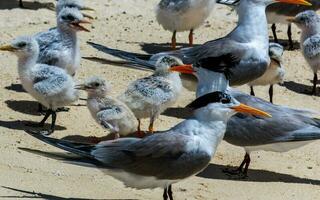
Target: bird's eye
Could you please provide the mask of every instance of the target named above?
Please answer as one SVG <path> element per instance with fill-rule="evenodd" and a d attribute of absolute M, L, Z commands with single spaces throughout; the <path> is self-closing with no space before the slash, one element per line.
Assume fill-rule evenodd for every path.
<path fill-rule="evenodd" d="M 71 15 L 66 15 L 68 16 L 62 16 L 63 21 L 64 20 L 73 21 L 75 20 L 75 17 Z"/>
<path fill-rule="evenodd" d="M 20 48 L 22 48 L 26 46 L 26 43 L 24 42 L 20 42 L 17 46 Z"/>
<path fill-rule="evenodd" d="M 99 83 L 96 83 L 93 85 L 97 87 L 101 85 Z"/>
<path fill-rule="evenodd" d="M 230 99 L 226 98 L 222 98 L 221 101 L 221 103 L 225 104 L 230 103 Z"/>

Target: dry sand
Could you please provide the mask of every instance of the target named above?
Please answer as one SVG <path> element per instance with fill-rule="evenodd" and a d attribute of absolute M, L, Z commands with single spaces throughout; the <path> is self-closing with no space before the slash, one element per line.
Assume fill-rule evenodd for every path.
<path fill-rule="evenodd" d="M 75 166 L 42 156 L 29 153 L 18 149 L 22 147 L 52 152 L 62 152 L 58 150 L 32 138 L 23 131 L 26 127 L 22 124 L 26 121 L 38 121 L 42 118 L 35 113 L 37 106 L 36 102 L 27 94 L 21 91 L 17 74 L 16 57 L 7 53 L 0 53 L 0 60 L 0 103 L 1 112 L 0 117 L 0 186 L 6 186 L 31 192 L 43 193 L 42 198 L 49 199 L 66 199 L 71 198 L 94 199 L 162 199 L 162 189 L 138 190 L 126 188 L 118 181 L 95 169 Z M 252 160 L 248 180 L 233 180 L 220 171 L 229 165 L 238 166 L 242 160 L 244 153 L 243 149 L 222 142 L 217 151 L 216 155 L 207 169 L 199 175 L 186 180 L 173 186 L 175 199 L 236 199 L 240 200 L 249 199 L 255 200 L 262 199 L 320 199 L 320 172 L 319 168 L 320 160 L 320 142 L 314 142 L 302 148 L 285 153 L 257 152 L 252 154 Z M 98 10 L 93 14 L 98 18 L 92 23 L 91 33 L 80 33 L 82 56 L 91 56 L 106 57 L 106 55 L 97 52 L 84 42 L 91 40 L 117 48 L 138 52 L 153 52 L 167 49 L 172 34 L 163 30 L 156 22 L 153 10 L 157 0 L 152 0 L 94 0 L 85 2 Z M 0 0 L 0 43 L 4 44 L 19 35 L 31 34 L 55 26 L 55 13 L 45 8 L 41 8 L 43 4 L 35 4 L 28 0 L 26 5 L 38 9 L 18 9 L 16 1 L 8 0 Z M 319 97 L 311 96 L 302 94 L 305 88 L 310 90 L 312 74 L 302 56 L 299 50 L 284 52 L 284 61 L 287 72 L 285 80 L 285 86 L 275 86 L 275 97 L 274 101 L 278 104 L 299 108 L 305 108 L 319 110 Z M 59 138 L 69 135 L 91 135 L 102 136 L 106 134 L 91 118 L 86 107 L 82 106 L 72 106 L 69 113 L 58 113 L 58 129 L 53 136 Z M 82 59 L 80 71 L 77 75 L 77 79 L 81 80 L 92 75 L 100 75 L 112 82 L 115 96 L 124 90 L 128 82 L 149 74 L 148 72 L 121 68 Z M 235 25 L 237 17 L 233 14 L 229 15 L 230 10 L 222 6 L 216 6 L 215 10 L 204 26 L 195 31 L 195 43 L 200 44 L 208 40 L 220 37 L 229 32 Z M 156 123 L 156 129 L 161 130 L 167 129 L 181 120 L 172 117 L 162 116 Z M 0 196 L 4 199 L 8 198 L 13 199 L 26 195 L 21 193 L 0 187 Z M 177 106 L 184 106 L 194 97 L 193 93 L 186 91 Z M 268 87 L 256 87 L 257 96 L 268 99 L 267 93 Z M 187 33 L 178 33 L 178 42 L 187 43 Z M 286 38 L 286 26 L 279 26 L 279 38 Z M 293 27 L 293 39 L 298 40 L 298 29 Z M 242 86 L 242 90 L 248 92 L 248 87 Z"/>

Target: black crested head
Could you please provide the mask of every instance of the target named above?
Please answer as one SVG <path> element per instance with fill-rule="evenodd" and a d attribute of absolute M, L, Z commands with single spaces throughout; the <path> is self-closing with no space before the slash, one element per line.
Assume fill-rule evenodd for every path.
<path fill-rule="evenodd" d="M 203 58 L 197 61 L 195 67 L 201 68 L 200 67 L 210 70 L 211 71 L 212 71 L 220 73 L 224 73 L 228 80 L 232 74 L 231 70 L 230 69 L 236 65 L 239 64 L 240 60 L 235 56 L 234 55 L 229 53 L 230 54 L 226 54 L 216 57 L 211 57 Z"/>
<path fill-rule="evenodd" d="M 186 106 L 189 108 L 195 109 L 194 110 L 199 108 L 204 107 L 211 103 L 219 103 L 226 104 L 231 103 L 232 98 L 231 97 L 229 94 L 219 91 L 214 92 L 210 93 L 209 93 L 202 96 L 198 98 Z"/>

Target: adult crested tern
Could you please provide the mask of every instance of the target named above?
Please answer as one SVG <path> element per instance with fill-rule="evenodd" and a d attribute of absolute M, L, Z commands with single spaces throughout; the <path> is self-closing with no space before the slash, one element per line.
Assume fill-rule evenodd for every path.
<path fill-rule="evenodd" d="M 123 182 L 126 186 L 139 189 L 164 188 L 163 199 L 173 199 L 171 185 L 196 174 L 206 168 L 215 152 L 218 145 L 223 138 L 228 119 L 237 112 L 242 112 L 266 116 L 267 113 L 239 103 L 228 94 L 221 92 L 213 92 L 197 99 L 189 105 L 194 111 L 194 117 L 183 121 L 169 130 L 165 131 L 142 138 L 120 138 L 116 140 L 106 141 L 101 142 L 95 145 L 81 144 L 47 137 L 41 134 L 35 132 L 27 131 L 30 135 L 49 144 L 82 157 L 79 164 L 86 162 L 94 164 L 107 174 Z M 73 163 L 78 162 L 73 159 Z"/>
<path fill-rule="evenodd" d="M 273 101 L 273 85 L 279 83 L 283 83 L 284 80 L 285 70 L 283 66 L 282 58 L 283 52 L 284 51 L 283 46 L 277 43 L 270 43 L 269 46 L 269 54 L 271 61 L 269 66 L 266 71 L 262 76 L 255 80 L 248 83 L 248 86 L 249 84 L 251 90 L 250 94 L 254 96 L 255 96 L 253 86 L 266 85 L 270 85 L 269 90 L 269 96 L 271 104 Z"/>
<path fill-rule="evenodd" d="M 293 18 L 289 18 L 288 21 L 295 23 L 302 31 L 300 41 L 300 45 L 302 53 L 305 59 L 311 68 L 314 74 L 312 94 L 316 96 L 316 85 L 318 80 L 317 71 L 319 70 L 320 66 L 320 17 L 314 11 L 310 10 L 309 10 L 298 14 L 298 15 Z"/>
<path fill-rule="evenodd" d="M 225 60 L 234 60 L 235 65 L 231 68 L 230 79 L 230 85 L 232 86 L 245 84 L 263 75 L 267 68 L 270 62 L 268 52 L 269 42 L 268 38 L 267 21 L 265 13 L 265 9 L 267 5 L 277 2 L 293 3 L 295 4 L 310 5 L 307 1 L 303 0 L 249 0 L 241 0 L 238 7 L 237 6 L 239 18 L 237 27 L 225 37 L 215 40 L 207 42 L 202 45 L 190 48 L 184 48 L 174 51 L 160 53 L 153 55 L 142 55 L 109 48 L 95 43 L 89 42 L 87 43 L 100 51 L 110 54 L 128 61 L 128 64 L 139 65 L 137 61 L 141 62 L 154 63 L 157 58 L 164 55 L 171 55 L 180 58 L 184 64 L 193 64 L 197 62 L 197 60 L 209 57 L 214 57 L 215 61 L 211 68 L 219 67 L 224 64 Z"/>
<path fill-rule="evenodd" d="M 128 105 L 128 106 L 133 112 L 138 120 L 139 124 L 138 127 L 139 127 L 138 131 L 140 134 L 140 119 L 145 118 L 150 118 L 149 132 L 154 132 L 153 124 L 156 119 L 162 112 L 175 103 L 181 93 L 182 89 L 182 85 L 179 73 L 170 71 L 170 67 L 175 66 L 183 65 L 180 59 L 170 56 L 163 56 L 157 61 L 156 66 L 157 66 L 153 75 L 139 79 L 129 84 L 128 88 L 123 94 L 119 96 L 119 99 Z"/>
<path fill-rule="evenodd" d="M 111 89 L 111 85 L 103 79 L 99 77 L 91 77 L 82 84 L 76 86 L 77 89 L 85 90 L 88 94 L 87 102 L 87 106 L 92 116 L 98 124 L 114 133 L 116 138 L 130 134 L 136 132 L 138 125 L 137 119 L 131 110 L 124 103 L 120 101 L 115 98 L 108 96 Z"/>
<path fill-rule="evenodd" d="M 176 47 L 176 32 L 189 31 L 189 45 L 192 46 L 193 44 L 193 31 L 197 28 L 203 24 L 210 14 L 215 4 L 215 0 L 161 0 L 156 8 L 156 17 L 159 24 L 163 26 L 164 29 L 173 32 L 171 43 L 173 49 L 177 48 Z"/>
<path fill-rule="evenodd" d="M 49 134 L 54 133 L 56 117 L 56 110 L 59 108 L 70 104 L 78 99 L 78 91 L 74 89 L 75 84 L 72 77 L 66 73 L 63 69 L 57 67 L 44 64 L 37 64 L 37 60 L 39 53 L 39 47 L 37 41 L 32 37 L 20 37 L 12 41 L 11 45 L 1 46 L 0 51 L 7 51 L 12 52 L 18 56 L 18 72 L 23 88 L 34 98 L 48 109 L 44 118 L 38 125 L 42 127 L 47 119 L 52 115 L 52 121 L 50 130 L 48 132 Z"/>
<path fill-rule="evenodd" d="M 81 60 L 79 42 L 77 36 L 77 31 L 84 31 L 89 32 L 89 30 L 81 25 L 85 23 L 91 23 L 84 19 L 83 16 L 79 10 L 75 8 L 64 8 L 59 14 L 57 21 L 57 29 L 53 29 L 48 31 L 39 33 L 34 36 L 39 44 L 40 49 L 40 53 L 37 62 L 52 65 L 54 65 L 66 70 L 70 75 L 74 76 L 76 72 L 80 65 L 80 58 Z"/>

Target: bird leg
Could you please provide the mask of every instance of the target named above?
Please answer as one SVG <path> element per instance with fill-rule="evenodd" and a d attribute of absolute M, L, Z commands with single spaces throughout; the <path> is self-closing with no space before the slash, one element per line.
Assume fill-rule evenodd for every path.
<path fill-rule="evenodd" d="M 291 28 L 291 24 L 288 25 L 287 33 L 289 41 L 289 50 L 293 50 L 293 46 L 292 35 Z"/>
<path fill-rule="evenodd" d="M 51 126 L 49 131 L 47 135 L 48 135 L 52 134 L 55 130 L 56 117 L 57 117 L 56 111 L 51 110 L 52 120 Z"/>
<path fill-rule="evenodd" d="M 274 39 L 274 42 L 278 43 L 278 41 L 276 31 L 276 25 L 274 24 L 273 23 L 271 27 Z"/>
<path fill-rule="evenodd" d="M 172 185 L 169 185 L 168 190 L 167 189 L 168 195 L 170 200 L 173 200 L 173 194 L 172 189 Z"/>
<path fill-rule="evenodd" d="M 250 155 L 247 153 L 246 153 L 242 162 L 239 167 L 235 170 L 226 169 L 222 171 L 224 172 L 231 175 L 241 175 L 242 178 L 246 178 L 247 176 L 248 168 L 250 164 L 251 158 L 250 160 Z"/>
<path fill-rule="evenodd" d="M 193 46 L 193 29 L 191 29 L 189 35 L 189 46 Z"/>
<path fill-rule="evenodd" d="M 174 31 L 172 36 L 171 45 L 172 49 L 176 49 L 176 31 Z"/>
<path fill-rule="evenodd" d="M 313 86 L 312 93 L 310 94 L 315 95 L 316 95 L 316 85 L 318 80 L 317 73 L 314 73 Z"/>
<path fill-rule="evenodd" d="M 250 95 L 255 96 L 255 95 L 254 91 L 253 86 L 250 86 Z"/>
<path fill-rule="evenodd" d="M 164 188 L 163 199 L 164 200 L 168 200 L 168 197 L 167 188 Z"/>
<path fill-rule="evenodd" d="M 23 4 L 22 0 L 19 0 L 19 7 L 21 8 L 25 8 Z"/>
<path fill-rule="evenodd" d="M 154 133 L 154 127 L 153 129 L 154 123 L 154 117 L 151 117 L 150 120 L 149 129 L 148 127 L 149 133 Z"/>
<path fill-rule="evenodd" d="M 52 110 L 47 110 L 45 115 L 41 122 L 37 123 L 31 123 L 29 125 L 29 123 L 25 125 L 32 127 L 44 127 L 46 121 L 50 116 L 52 114 Z"/>
<path fill-rule="evenodd" d="M 138 121 L 137 134 L 139 138 L 143 138 L 144 136 L 144 134 L 141 130 L 141 120 L 139 119 L 137 119 Z"/>
<path fill-rule="evenodd" d="M 270 85 L 269 89 L 269 93 L 270 103 L 273 103 L 273 85 L 274 84 Z"/>

